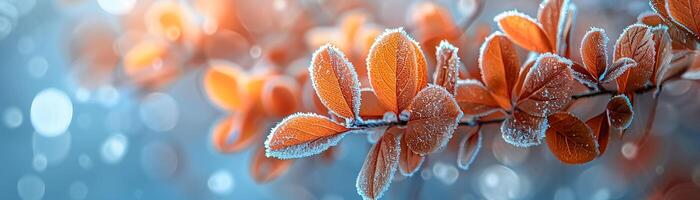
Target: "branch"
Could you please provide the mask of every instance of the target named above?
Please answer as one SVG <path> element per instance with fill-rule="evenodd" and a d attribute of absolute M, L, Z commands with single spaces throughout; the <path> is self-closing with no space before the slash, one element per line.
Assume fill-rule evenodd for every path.
<path fill-rule="evenodd" d="M 598 90 L 590 92 L 579 94 L 573 95 L 571 98 L 575 100 L 585 98 L 594 97 L 602 95 L 617 95 L 621 93 L 616 90 L 612 90 L 602 89 L 603 90 Z M 654 85 L 647 85 L 633 92 L 636 94 L 641 94 L 649 92 L 656 88 L 656 86 Z"/>
<path fill-rule="evenodd" d="M 366 120 L 358 119 L 360 120 L 355 120 L 350 124 L 349 128 L 353 130 L 357 130 L 373 128 L 393 126 L 397 125 L 402 126 L 407 125 L 408 121 L 396 121 L 392 122 L 383 120 Z M 484 120 L 474 119 L 466 121 L 459 121 L 457 126 L 470 126 L 470 127 L 499 123 L 505 121 L 505 118 L 499 119 Z"/>

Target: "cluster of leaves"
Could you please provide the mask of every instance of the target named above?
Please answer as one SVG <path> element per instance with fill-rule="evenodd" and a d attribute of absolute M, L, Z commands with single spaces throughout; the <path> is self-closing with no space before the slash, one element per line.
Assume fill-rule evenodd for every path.
<path fill-rule="evenodd" d="M 494 18 L 501 30 L 489 35 L 481 46 L 478 64 L 481 76 L 474 79 L 459 79 L 459 71 L 462 67 L 457 48 L 445 40 L 436 47 L 436 66 L 432 84 L 429 84 L 427 63 L 420 46 L 401 29 L 390 29 L 378 36 L 372 45 L 366 60 L 370 88 L 363 88 L 353 65 L 340 50 L 331 45 L 322 46 L 313 55 L 309 71 L 311 81 L 318 97 L 329 112 L 329 116 L 310 113 L 296 113 L 284 119 L 272 129 L 265 143 L 267 156 L 285 159 L 299 158 L 317 154 L 337 144 L 344 136 L 352 133 L 373 135 L 368 139 L 372 144 L 356 182 L 359 195 L 367 199 L 378 199 L 387 188 L 397 170 L 408 177 L 419 169 L 426 156 L 439 150 L 449 141 L 458 126 L 476 126 L 475 132 L 464 136 L 460 141 L 457 164 L 465 170 L 478 152 L 481 140 L 481 126 L 488 124 L 499 124 L 503 140 L 515 146 L 528 147 L 541 144 L 543 139 L 553 154 L 564 163 L 575 164 L 586 163 L 600 156 L 606 149 L 611 130 L 623 130 L 629 127 L 633 118 L 634 94 L 661 89 L 664 82 L 689 74 L 695 73 L 687 62 L 690 52 L 697 46 L 698 24 L 691 20 L 666 19 L 663 14 L 659 14 L 660 22 L 674 24 L 654 26 L 635 24 L 626 28 L 615 44 L 612 63 L 608 63 L 607 38 L 604 30 L 592 27 L 581 40 L 580 59 L 572 57 L 570 38 L 576 8 L 566 0 L 546 0 L 540 5 L 537 20 L 516 11 L 505 12 Z M 605 111 L 586 121 L 567 111 L 574 99 L 600 95 L 611 95 Z M 684 39 L 693 41 L 693 48 L 675 49 L 671 26 L 684 27 L 687 35 Z M 675 6 L 670 1 L 665 4 L 672 13 L 683 13 L 687 17 L 696 17 L 700 12 L 693 5 Z M 522 63 L 516 51 L 516 45 L 530 51 L 530 58 Z M 587 86 L 590 93 L 574 94 L 577 84 Z M 381 133 L 376 133 L 378 127 L 387 128 Z"/>

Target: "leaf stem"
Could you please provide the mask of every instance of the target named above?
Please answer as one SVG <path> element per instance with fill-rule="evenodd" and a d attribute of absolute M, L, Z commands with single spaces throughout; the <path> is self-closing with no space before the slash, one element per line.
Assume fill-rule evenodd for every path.
<path fill-rule="evenodd" d="M 392 122 L 383 120 L 355 120 L 348 126 L 352 130 L 361 130 L 365 129 L 382 127 L 395 126 L 397 125 L 400 126 L 406 125 L 409 122 L 405 121 L 394 121 Z M 465 121 L 459 121 L 457 126 L 468 126 L 473 127 L 482 125 L 499 123 L 505 121 L 505 118 L 485 120 L 479 120 L 479 118 Z"/>

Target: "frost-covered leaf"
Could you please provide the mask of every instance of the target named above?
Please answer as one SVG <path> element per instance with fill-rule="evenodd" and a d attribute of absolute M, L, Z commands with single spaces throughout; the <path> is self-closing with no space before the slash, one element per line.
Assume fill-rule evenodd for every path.
<path fill-rule="evenodd" d="M 409 110 L 410 114 L 405 135 L 408 147 L 414 152 L 421 155 L 425 155 L 435 151 L 444 146 L 451 137 L 457 125 L 458 121 L 463 115 L 458 105 L 453 96 L 442 87 L 434 85 L 430 85 L 418 93 L 412 103 Z"/>
<path fill-rule="evenodd" d="M 653 36 L 649 27 L 645 25 L 635 24 L 626 28 L 618 39 L 615 46 L 615 51 L 613 59 L 617 60 L 624 57 L 628 57 L 633 59 L 637 62 L 637 66 L 624 73 L 617 79 L 618 91 L 626 93 L 629 93 L 641 88 L 649 81 L 652 75 L 655 61 L 655 53 Z"/>
<path fill-rule="evenodd" d="M 265 151 L 264 147 L 260 146 L 260 147 L 256 149 L 255 154 L 253 155 L 251 164 L 250 168 L 250 172 L 254 180 L 258 183 L 263 183 L 271 181 L 275 179 L 286 172 L 290 167 L 292 163 L 293 165 L 293 160 L 287 160 L 267 157 Z"/>
<path fill-rule="evenodd" d="M 242 83 L 240 83 L 240 77 L 242 72 L 238 69 L 232 66 L 222 65 L 214 65 L 206 70 L 203 80 L 206 93 L 210 100 L 216 105 L 230 111 L 236 111 L 241 109 L 243 105 L 243 98 L 241 98 L 242 92 L 238 89 Z"/>
<path fill-rule="evenodd" d="M 400 146 L 400 142 L 395 135 L 385 135 L 369 150 L 356 182 L 357 192 L 365 199 L 378 199 L 382 197 L 384 192 L 388 189 L 393 178 L 395 172 L 399 163 Z"/>
<path fill-rule="evenodd" d="M 213 143 L 216 149 L 222 152 L 230 153 L 239 151 L 249 146 L 257 137 L 259 133 L 263 131 L 263 127 L 259 124 L 263 123 L 263 116 L 256 112 L 252 112 L 250 109 L 226 118 L 218 122 L 218 124 L 213 128 L 212 137 Z"/>
<path fill-rule="evenodd" d="M 360 93 L 361 99 L 360 112 L 360 116 L 366 119 L 381 119 L 388 110 L 380 104 L 378 99 L 375 94 L 371 89 L 367 88 L 363 88 Z"/>
<path fill-rule="evenodd" d="M 554 49 L 550 43 L 545 32 L 542 29 L 540 24 L 530 17 L 515 10 L 501 13 L 494 18 L 501 30 L 515 43 L 528 50 L 540 53 L 550 52 L 554 52 Z"/>
<path fill-rule="evenodd" d="M 284 159 L 295 158 L 299 158 L 317 154 L 335 145 L 347 133 L 349 129 L 326 117 L 310 113 L 297 113 L 286 118 L 279 123 L 272 129 L 270 134 L 265 142 L 267 156 Z"/>
<path fill-rule="evenodd" d="M 572 74 L 575 80 L 576 80 L 582 84 L 586 85 L 587 87 L 596 88 L 597 86 L 598 81 L 597 77 L 595 77 L 585 68 L 580 64 L 576 62 L 575 61 L 571 67 L 572 73 Z"/>
<path fill-rule="evenodd" d="M 605 73 L 607 65 L 608 55 L 607 48 L 607 44 L 609 40 L 604 30 L 599 28 L 592 27 L 585 35 L 581 43 L 581 47 L 580 49 L 582 60 L 583 65 L 592 75 L 598 79 Z"/>
<path fill-rule="evenodd" d="M 653 12 L 644 12 L 637 17 L 637 22 L 643 24 L 650 26 L 653 26 L 662 25 L 665 23 L 663 18 L 658 14 Z"/>
<path fill-rule="evenodd" d="M 311 81 L 316 92 L 322 103 L 332 112 L 341 117 L 348 119 L 354 119 L 359 112 L 360 108 L 360 84 L 355 69 L 342 52 L 330 44 L 326 44 L 318 49 L 313 55 L 309 72 Z"/>
<path fill-rule="evenodd" d="M 471 163 L 473 163 L 481 148 L 482 142 L 481 130 L 477 128 L 477 130 L 472 132 L 466 135 L 460 140 L 457 161 L 457 166 L 464 170 L 468 170 Z"/>
<path fill-rule="evenodd" d="M 669 29 L 669 34 L 672 39 L 673 49 L 697 49 L 696 44 L 700 39 L 696 38 L 692 33 L 681 24 L 670 16 L 667 11 L 666 0 L 650 0 L 650 5 L 655 12 L 662 18 L 665 24 Z"/>
<path fill-rule="evenodd" d="M 517 107 L 532 115 L 544 117 L 559 110 L 569 102 L 573 93 L 573 76 L 570 68 L 572 64 L 570 60 L 548 53 L 540 56 L 528 74 L 523 84 L 523 88 L 519 96 Z"/>
<path fill-rule="evenodd" d="M 651 82 L 655 85 L 659 85 L 663 80 L 663 77 L 667 76 L 666 74 L 669 68 L 671 68 L 670 64 L 672 60 L 673 56 L 672 47 L 672 43 L 670 35 L 668 31 L 668 27 L 664 26 L 658 26 L 651 29 L 654 36 L 656 56 L 655 65 Z"/>
<path fill-rule="evenodd" d="M 536 62 L 537 58 L 539 57 L 538 54 L 534 53 L 530 53 L 527 60 L 520 69 L 517 81 L 513 91 L 512 90 L 512 95 L 517 96 L 521 91 L 526 78 L 530 71 L 533 67 Z"/>
<path fill-rule="evenodd" d="M 577 117 L 567 112 L 561 112 L 550 115 L 548 118 L 549 126 L 546 132 L 546 139 L 547 145 L 552 153 L 562 162 L 570 164 L 582 164 L 593 160 L 599 155 L 598 146 L 596 139 L 590 127 L 587 125 Z"/>
<path fill-rule="evenodd" d="M 447 41 L 443 40 L 438 47 L 436 51 L 436 56 L 437 62 L 436 69 L 434 75 L 434 83 L 445 88 L 449 92 L 453 94 L 455 89 L 456 82 L 459 76 L 458 71 L 461 67 L 461 62 L 458 53 L 458 48 L 454 46 Z"/>
<path fill-rule="evenodd" d="M 487 37 L 480 50 L 479 61 L 479 67 L 482 74 L 482 79 L 490 92 L 494 94 L 494 98 L 499 105 L 505 109 L 509 109 L 512 107 L 511 102 L 511 92 L 512 92 L 517 80 L 519 67 L 519 60 L 514 47 L 509 39 L 499 32 L 496 32 Z"/>
<path fill-rule="evenodd" d="M 542 29 L 548 37 L 551 47 L 557 47 L 561 45 L 558 43 L 564 42 L 565 27 L 566 18 L 568 15 L 567 11 L 569 10 L 569 0 L 544 0 L 540 5 L 537 16 L 538 20 L 541 25 Z"/>
<path fill-rule="evenodd" d="M 625 57 L 617 60 L 607 67 L 605 72 L 600 78 L 600 82 L 605 83 L 611 82 L 617 79 L 618 78 L 628 70 L 633 68 L 637 66 L 637 65 L 636 61 L 630 58 Z"/>
<path fill-rule="evenodd" d="M 696 38 L 700 40 L 700 0 L 667 0 L 666 3 L 668 13 L 670 17 L 684 28 L 693 34 Z"/>
<path fill-rule="evenodd" d="M 602 113 L 588 120 L 586 123 L 591 129 L 596 138 L 598 145 L 598 150 L 601 156 L 607 148 L 608 142 L 610 138 L 609 131 L 610 133 L 610 128 L 608 120 L 606 113 Z"/>
<path fill-rule="evenodd" d="M 500 108 L 486 87 L 482 85 L 479 81 L 475 80 L 468 79 L 466 80 L 458 80 L 455 94 L 455 98 L 459 106 L 463 113 L 467 115 L 471 115 L 480 116 L 488 114 L 495 111 Z"/>
<path fill-rule="evenodd" d="M 408 143 L 406 140 L 406 136 L 404 133 L 401 137 L 400 147 L 401 146 L 400 152 L 399 163 L 399 168 L 402 175 L 407 176 L 412 176 L 420 167 L 424 160 L 424 157 L 411 151 L 407 145 Z M 402 129 L 398 131 L 403 131 Z M 390 128 L 391 129 L 394 127 Z M 394 128 L 397 129 L 399 128 Z"/>
<path fill-rule="evenodd" d="M 633 119 L 634 114 L 630 100 L 624 95 L 618 95 L 610 99 L 608 103 L 606 111 L 608 116 L 611 127 L 618 129 L 625 129 L 629 127 Z"/>
<path fill-rule="evenodd" d="M 427 65 L 422 52 L 417 43 L 405 33 L 403 29 L 388 29 L 376 39 L 371 48 L 367 60 L 367 64 L 370 82 L 371 86 L 378 98 L 379 102 L 389 110 L 397 114 L 410 105 L 411 101 L 418 91 L 424 87 L 427 82 Z"/>
<path fill-rule="evenodd" d="M 508 143 L 517 147 L 529 147 L 541 144 L 541 138 L 544 137 L 544 133 L 547 128 L 547 119 L 542 117 L 532 116 L 523 111 L 515 110 L 512 115 L 503 122 L 500 129 L 502 133 L 502 138 Z"/>

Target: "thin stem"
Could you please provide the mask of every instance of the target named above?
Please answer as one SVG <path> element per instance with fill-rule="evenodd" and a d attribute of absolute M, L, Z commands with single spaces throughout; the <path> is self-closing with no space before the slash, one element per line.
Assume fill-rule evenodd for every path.
<path fill-rule="evenodd" d="M 360 120 L 355 120 L 350 124 L 349 128 L 352 130 L 359 130 L 373 128 L 393 126 L 402 126 L 407 124 L 407 121 L 393 121 L 393 122 L 382 120 L 366 120 L 358 119 Z M 484 120 L 474 119 L 466 121 L 462 121 L 458 122 L 458 126 L 469 126 L 471 127 L 484 125 L 489 124 L 500 123 L 506 120 L 502 118 L 498 119 Z"/>
<path fill-rule="evenodd" d="M 580 99 L 585 98 L 594 97 L 602 95 L 616 95 L 620 94 L 620 92 L 616 90 L 612 90 L 603 89 L 580 94 L 573 95 L 571 99 Z M 656 88 L 656 86 L 654 85 L 647 85 L 633 92 L 636 94 L 641 94 L 649 92 Z"/>

